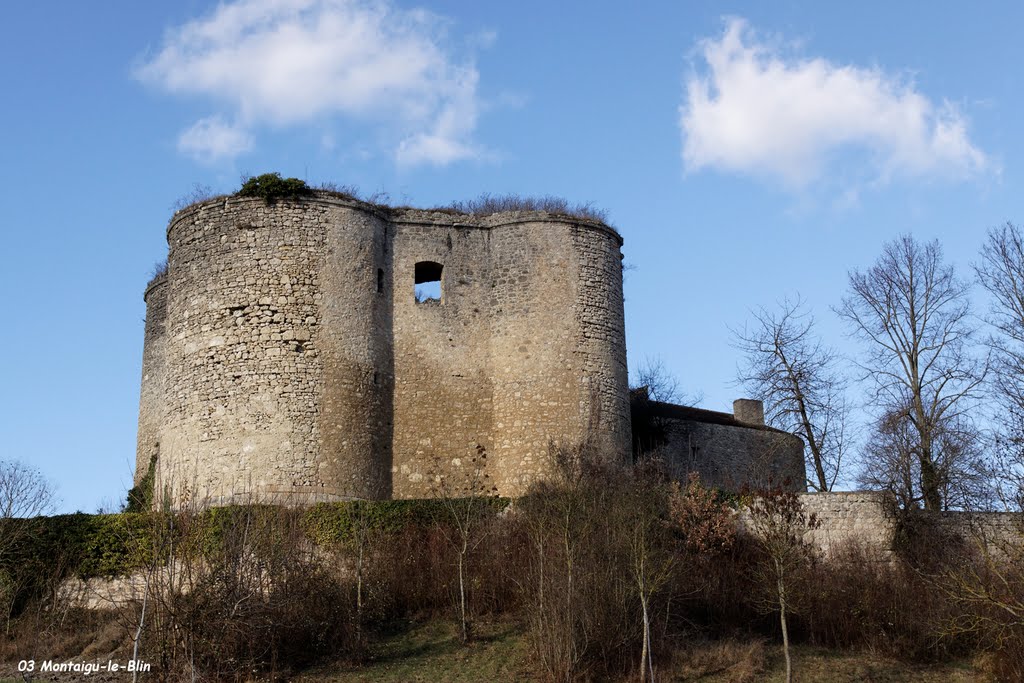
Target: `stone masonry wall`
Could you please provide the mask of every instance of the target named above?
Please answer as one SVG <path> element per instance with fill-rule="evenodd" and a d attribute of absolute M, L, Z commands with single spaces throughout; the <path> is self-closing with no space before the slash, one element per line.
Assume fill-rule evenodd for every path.
<path fill-rule="evenodd" d="M 583 380 L 573 363 L 575 325 L 571 312 L 580 286 L 578 266 L 570 245 L 566 225 L 548 226 L 538 222 L 526 222 L 492 231 L 493 303 L 491 357 L 494 386 L 493 401 L 496 440 L 492 448 L 498 466 L 496 473 L 499 487 L 520 493 L 544 471 L 550 441 L 578 440 L 583 428 L 577 406 Z M 546 306 L 535 306 L 534 301 L 544 301 Z"/>
<path fill-rule="evenodd" d="M 378 214 L 328 202 L 322 224 L 306 222 L 302 227 L 309 232 L 326 232 L 326 251 L 317 294 L 322 324 L 315 340 L 322 354 L 321 376 L 312 379 L 320 382 L 318 430 L 321 439 L 313 444 L 313 455 L 322 468 L 314 482 L 329 499 L 378 499 L 391 497 L 391 484 L 394 375 L 392 337 L 392 287 L 378 287 L 378 269 L 387 272 L 392 261 L 387 220 Z M 316 207 L 323 202 L 309 202 Z"/>
<path fill-rule="evenodd" d="M 492 278 L 489 255 L 490 232 L 475 226 L 436 222 L 436 217 L 423 215 L 395 222 L 393 246 L 395 264 L 392 276 L 394 299 L 395 415 L 393 485 L 396 498 L 427 497 L 441 493 L 453 494 L 466 487 L 490 490 L 491 467 L 487 467 L 487 457 L 472 461 L 493 447 L 493 384 L 490 360 Z M 429 261 L 442 264 L 441 300 L 415 301 L 415 263 Z"/>
<path fill-rule="evenodd" d="M 258 499 L 297 503 L 358 498 L 437 496 L 442 487 L 517 496 L 546 469 L 550 444 L 573 444 L 593 432 L 615 453 L 625 456 L 630 445 L 621 275 L 621 238 L 604 224 L 534 212 L 477 217 L 416 210 L 392 210 L 322 194 L 268 205 L 259 199 L 229 197 L 202 202 L 177 213 L 170 222 L 165 333 L 147 326 L 138 456 L 140 464 L 159 443 L 158 490 L 215 504 Z M 416 262 L 441 263 L 442 300 L 416 302 L 413 295 Z M 159 305 L 152 290 L 147 302 L 155 325 Z M 162 383 L 150 368 L 164 367 Z"/>
<path fill-rule="evenodd" d="M 719 424 L 679 418 L 661 417 L 666 423 L 666 441 L 661 452 L 669 469 L 676 478 L 683 480 L 692 472 L 697 473 L 705 484 L 737 492 L 744 487 L 781 486 L 789 490 L 805 491 L 805 470 L 802 440 L 794 435 L 770 429 L 728 424 Z"/>
<path fill-rule="evenodd" d="M 152 459 L 159 454 L 160 430 L 164 416 L 165 396 L 166 322 L 168 290 L 168 281 L 166 275 L 156 277 L 149 285 L 144 295 L 146 306 L 146 315 L 138 430 L 135 475 L 136 482 L 148 473 Z"/>
<path fill-rule="evenodd" d="M 629 384 L 623 331 L 625 324 L 621 257 L 614 243 L 616 237 L 605 232 L 600 241 L 592 239 L 592 235 L 577 228 L 573 232 L 574 252 L 580 255 L 580 280 L 582 288 L 579 294 L 576 315 L 578 319 L 578 338 L 577 345 L 580 350 L 583 377 L 587 378 L 587 385 L 584 389 L 580 411 L 590 425 L 605 425 L 609 441 L 600 445 L 608 452 L 615 452 L 625 444 L 627 448 L 630 442 L 631 420 L 628 394 L 623 394 L 620 388 Z"/>
<path fill-rule="evenodd" d="M 804 538 L 827 557 L 846 545 L 857 544 L 879 559 L 891 559 L 897 528 L 894 500 L 887 493 L 871 491 L 852 492 L 828 492 L 802 494 L 800 499 L 807 513 L 815 516 L 819 523 L 819 527 L 805 534 Z"/>
<path fill-rule="evenodd" d="M 895 561 L 900 523 L 895 500 L 890 493 L 875 491 L 855 491 L 851 492 L 826 492 L 801 494 L 799 498 L 807 514 L 814 515 L 818 527 L 805 532 L 804 539 L 825 558 L 831 557 L 844 548 L 854 545 L 864 551 L 869 559 L 880 561 Z M 949 538 L 960 538 L 972 547 L 984 546 L 996 556 L 1010 549 L 1017 557 L 1024 542 L 1024 519 L 1020 513 L 946 511 L 937 513 L 922 511 L 913 511 L 911 520 L 913 529 L 915 524 L 925 528 L 931 527 L 931 533 L 948 534 Z M 745 517 L 741 512 L 740 525 Z"/>
<path fill-rule="evenodd" d="M 319 494 L 323 486 L 320 425 L 324 368 L 320 338 L 322 296 L 321 280 L 327 248 L 325 224 L 329 207 L 312 205 L 265 206 L 261 201 L 227 200 L 203 203 L 176 215 L 168 228 L 170 297 L 168 302 L 167 391 L 158 468 L 158 491 L 166 487 L 175 502 L 189 496 L 216 504 L 244 500 L 252 493 L 275 498 L 295 493 Z"/>

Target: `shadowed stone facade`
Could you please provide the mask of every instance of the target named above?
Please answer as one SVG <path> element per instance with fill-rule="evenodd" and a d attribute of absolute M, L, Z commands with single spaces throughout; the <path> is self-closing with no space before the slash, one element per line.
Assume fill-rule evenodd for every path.
<path fill-rule="evenodd" d="M 634 428 L 639 439 L 644 429 L 635 421 L 642 419 L 649 431 L 653 428 L 656 432 L 645 446 L 664 461 L 665 465 L 674 478 L 685 480 L 690 473 L 697 473 L 704 484 L 733 491 L 749 486 L 755 488 L 780 488 L 800 492 L 806 490 L 805 467 L 802 440 L 797 436 L 765 425 L 762 402 L 743 398 L 735 401 L 733 414 L 646 400 L 646 394 L 634 392 Z"/>
<path fill-rule="evenodd" d="M 630 434 L 619 234 L 601 222 L 534 212 L 472 216 L 440 211 L 394 210 L 318 192 L 315 196 L 267 203 L 260 199 L 231 197 L 202 201 L 175 214 L 168 228 L 168 273 L 149 285 L 136 473 L 138 483 L 156 454 L 156 484 L 178 501 L 187 496 L 210 505 L 257 498 L 297 504 L 346 499 L 430 497 L 440 475 L 467 482 L 480 491 L 515 497 L 546 472 L 550 444 L 573 444 L 594 433 L 610 454 L 628 454 Z M 417 301 L 413 293 L 416 280 L 439 275 L 441 300 Z"/>

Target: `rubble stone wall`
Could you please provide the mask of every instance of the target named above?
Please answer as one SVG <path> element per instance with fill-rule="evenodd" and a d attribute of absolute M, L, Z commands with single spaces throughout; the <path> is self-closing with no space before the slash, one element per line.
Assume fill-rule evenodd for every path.
<path fill-rule="evenodd" d="M 659 451 L 674 478 L 685 480 L 690 473 L 697 473 L 703 484 L 737 492 L 747 486 L 754 488 L 779 487 L 794 491 L 806 491 L 803 443 L 800 438 L 788 433 L 762 427 L 722 424 L 670 417 L 660 417 L 665 423 L 666 441 Z"/>

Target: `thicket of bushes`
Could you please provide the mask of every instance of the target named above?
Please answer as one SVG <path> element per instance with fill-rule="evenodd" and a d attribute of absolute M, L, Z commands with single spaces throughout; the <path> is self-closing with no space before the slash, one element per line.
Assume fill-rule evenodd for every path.
<path fill-rule="evenodd" d="M 280 173 L 267 173 L 245 179 L 236 196 L 262 198 L 268 203 L 272 203 L 278 199 L 311 195 L 314 191 L 303 180 L 296 178 L 283 178 Z"/>
<path fill-rule="evenodd" d="M 763 542 L 736 530 L 734 503 L 694 482 L 679 487 L 650 465 L 627 469 L 592 466 L 587 453 L 579 450 L 552 453 L 559 476 L 512 503 L 494 498 L 319 505 L 305 510 L 250 506 L 171 514 L 71 515 L 38 520 L 38 530 L 4 566 L 10 572 L 22 566 L 42 577 L 58 571 L 90 576 L 136 570 L 146 577 L 145 601 L 117 607 L 120 642 L 128 653 L 135 645 L 160 679 L 240 680 L 254 675 L 283 678 L 323 657 L 363 658 L 370 643 L 399 619 L 422 617 L 461 619 L 464 598 L 467 634 L 471 640 L 474 622 L 499 615 L 522 622 L 533 652 L 534 674 L 553 680 L 602 680 L 672 671 L 693 639 L 779 639 L 775 586 L 766 584 L 760 570 L 768 559 Z M 1024 626 L 1011 616 L 1024 601 L 1020 556 L 1005 555 L 995 564 L 973 545 L 936 538 L 928 525 L 908 525 L 898 562 L 880 562 L 855 546 L 826 561 L 806 552 L 787 574 L 792 640 L 835 648 L 865 648 L 877 653 L 925 661 L 982 654 L 993 680 L 1020 680 Z M 40 624 L 68 617 L 54 605 L 55 591 L 37 590 L 15 610 L 39 647 Z M 31 647 L 14 637 L 6 647 Z"/>

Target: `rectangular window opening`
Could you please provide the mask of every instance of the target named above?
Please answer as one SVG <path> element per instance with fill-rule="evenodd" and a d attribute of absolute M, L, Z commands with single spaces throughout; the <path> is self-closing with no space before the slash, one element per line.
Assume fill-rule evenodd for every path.
<path fill-rule="evenodd" d="M 416 262 L 414 277 L 414 295 L 416 303 L 424 303 L 430 301 L 442 301 L 442 288 L 441 283 L 443 267 L 440 263 L 428 261 Z"/>
<path fill-rule="evenodd" d="M 377 269 L 377 286 L 376 290 L 378 293 L 383 292 L 384 286 L 384 273 L 383 269 Z"/>

